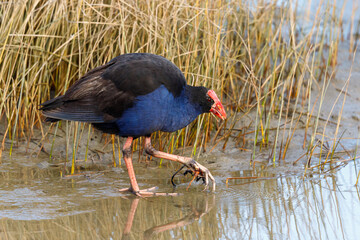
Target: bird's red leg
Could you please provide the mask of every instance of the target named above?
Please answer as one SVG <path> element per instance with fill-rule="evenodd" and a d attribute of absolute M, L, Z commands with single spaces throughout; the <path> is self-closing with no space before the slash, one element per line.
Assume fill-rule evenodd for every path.
<path fill-rule="evenodd" d="M 139 189 L 135 175 L 135 174 L 132 162 L 131 153 L 131 147 L 133 139 L 133 137 L 128 137 L 123 147 L 123 155 L 126 167 L 127 167 L 128 174 L 129 176 L 131 187 L 128 189 L 138 195 Z"/>
<path fill-rule="evenodd" d="M 153 148 L 151 144 L 151 137 L 146 137 L 145 140 L 145 149 L 146 153 L 150 155 L 158 158 L 162 158 L 174 161 L 181 163 L 185 165 L 204 178 L 205 182 L 205 189 L 207 189 L 209 182 L 209 177 L 212 182 L 212 190 L 215 191 L 215 179 L 207 168 L 198 163 L 193 159 L 192 158 L 175 155 L 159 151 Z"/>
<path fill-rule="evenodd" d="M 119 190 L 120 192 L 129 191 L 140 197 L 157 196 L 176 196 L 179 194 L 173 193 L 155 193 L 150 191 L 156 190 L 156 187 L 140 190 L 136 179 L 134 170 L 132 162 L 131 153 L 132 153 L 131 146 L 133 139 L 133 137 L 128 137 L 124 145 L 123 150 L 123 155 L 126 167 L 127 167 L 129 177 L 130 181 L 130 188 L 120 189 Z"/>

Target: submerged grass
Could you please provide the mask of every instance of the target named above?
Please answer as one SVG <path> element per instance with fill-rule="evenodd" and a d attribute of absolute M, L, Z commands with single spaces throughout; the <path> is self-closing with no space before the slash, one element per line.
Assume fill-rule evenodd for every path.
<path fill-rule="evenodd" d="M 34 128 L 40 128 L 44 140 L 51 130 L 55 135 L 50 141 L 54 144 L 58 128 L 64 128 L 64 124 L 57 124 L 49 129 L 44 126 L 38 107 L 40 103 L 65 92 L 71 84 L 91 69 L 107 62 L 117 55 L 132 52 L 148 52 L 161 55 L 175 63 L 183 72 L 189 84 L 206 86 L 215 90 L 223 102 L 230 118 L 224 122 L 216 122 L 211 116 L 203 115 L 190 125 L 174 134 L 160 133 L 153 134 L 159 148 L 171 152 L 178 147 L 193 145 L 193 155 L 207 150 L 207 143 L 213 136 L 213 143 L 217 144 L 222 140 L 224 149 L 230 138 L 242 144 L 241 148 L 250 149 L 246 142 L 253 144 L 253 157 L 258 148 L 271 148 L 273 161 L 286 159 L 286 153 L 301 116 L 306 116 L 304 147 L 310 154 L 315 142 L 320 111 L 326 88 L 333 77 L 337 59 L 337 48 L 342 35 L 340 10 L 328 1 L 320 4 L 310 25 L 305 24 L 299 15 L 298 2 L 270 1 L 260 1 L 255 5 L 250 1 L 167 1 L 163 0 L 151 1 L 71 1 L 67 0 L 55 1 L 30 0 L 22 2 L 11 0 L 0 4 L 0 117 L 6 124 L 1 152 L 6 138 L 13 143 L 24 138 L 29 141 L 34 135 Z M 87 131 L 87 140 L 93 132 L 82 124 L 66 124 L 66 156 L 70 150 L 70 135 L 73 142 L 73 161 L 75 158 L 79 140 Z M 313 109 L 314 87 L 321 91 L 320 106 L 316 114 Z M 253 124 L 239 127 L 240 120 L 251 112 L 256 112 Z M 120 156 L 119 141 L 111 137 L 115 165 L 115 156 Z M 141 150 L 141 139 L 133 147 Z M 253 136 L 252 140 L 244 137 L 250 132 Z M 311 131 L 311 139 L 307 140 L 306 136 Z"/>

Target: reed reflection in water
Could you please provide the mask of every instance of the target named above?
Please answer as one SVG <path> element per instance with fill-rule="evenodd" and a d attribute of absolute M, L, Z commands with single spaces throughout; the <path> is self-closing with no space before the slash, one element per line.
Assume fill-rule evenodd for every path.
<path fill-rule="evenodd" d="M 278 175 L 268 169 L 259 171 L 258 174 L 269 179 L 261 180 L 233 180 L 226 187 L 224 178 L 218 178 L 218 191 L 214 194 L 201 192 L 196 186 L 186 193 L 187 183 L 180 184 L 176 191 L 183 194 L 177 197 L 155 197 L 139 199 L 119 193 L 115 189 L 127 186 L 126 174 L 114 169 L 98 167 L 98 174 L 71 179 L 60 179 L 58 168 L 39 168 L 37 164 L 31 165 L 20 160 L 16 163 L 4 160 L 0 170 L 0 239 L 7 239 L 217 239 L 356 239 L 360 212 L 358 188 L 354 186 L 356 175 L 354 164 L 350 163 L 337 171 L 320 174 L 314 173 L 303 179 L 301 175 Z M 164 191 L 172 192 L 168 177 L 158 176 L 169 176 L 168 169 L 149 170 L 138 165 L 140 180 L 151 186 L 156 185 Z M 231 172 L 233 177 L 249 175 L 249 171 Z"/>

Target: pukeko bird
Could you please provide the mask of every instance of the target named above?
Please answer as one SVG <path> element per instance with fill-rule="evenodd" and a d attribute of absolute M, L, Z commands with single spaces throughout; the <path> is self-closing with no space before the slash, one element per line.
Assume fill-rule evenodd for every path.
<path fill-rule="evenodd" d="M 107 63 L 88 72 L 70 87 L 65 94 L 40 104 L 42 112 L 46 117 L 46 121 L 53 122 L 64 120 L 78 121 L 91 123 L 94 127 L 106 133 L 115 134 L 127 138 L 123 148 L 123 154 L 130 181 L 130 186 L 127 190 L 139 196 L 150 194 L 148 190 L 140 190 L 136 180 L 131 157 L 131 145 L 134 138 L 145 136 L 145 152 L 149 155 L 174 161 L 184 164 L 199 178 L 203 178 L 206 190 L 211 179 L 212 183 L 212 189 L 215 190 L 215 180 L 208 169 L 198 163 L 192 158 L 179 156 L 162 152 L 154 149 L 151 144 L 151 134 L 156 131 L 172 132 L 183 128 L 189 124 L 200 114 L 210 112 L 222 119 L 226 119 L 226 113 L 215 92 L 204 87 L 195 87 L 186 84 L 185 78 L 179 68 L 167 59 L 157 55 L 145 53 L 132 53 L 118 56 Z"/>

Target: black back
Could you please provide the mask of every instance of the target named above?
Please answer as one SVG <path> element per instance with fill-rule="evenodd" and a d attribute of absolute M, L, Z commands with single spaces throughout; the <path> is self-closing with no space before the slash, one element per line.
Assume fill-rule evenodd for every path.
<path fill-rule="evenodd" d="M 111 60 L 108 64 L 110 65 L 102 75 L 103 78 L 113 81 L 117 88 L 122 91 L 134 94 L 135 96 L 148 94 L 158 88 L 162 83 L 174 96 L 178 96 L 186 84 L 184 76 L 178 67 L 168 60 L 160 56 L 146 53 L 137 53 L 133 54 L 129 54 L 121 55 Z"/>
<path fill-rule="evenodd" d="M 94 123 L 98 123 L 99 127 L 104 123 L 112 122 L 117 118 L 121 117 L 124 110 L 132 106 L 137 96 L 141 95 L 145 95 L 155 90 L 163 84 L 174 96 L 178 96 L 187 84 L 182 73 L 173 63 L 162 57 L 157 55 L 145 53 L 133 53 L 118 56 L 106 64 L 90 71 L 71 86 L 65 94 L 56 98 L 43 103 L 41 108 L 48 121 L 57 121 L 61 119 Z"/>

